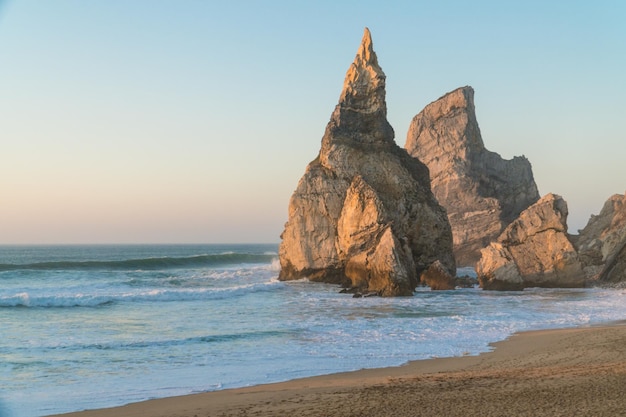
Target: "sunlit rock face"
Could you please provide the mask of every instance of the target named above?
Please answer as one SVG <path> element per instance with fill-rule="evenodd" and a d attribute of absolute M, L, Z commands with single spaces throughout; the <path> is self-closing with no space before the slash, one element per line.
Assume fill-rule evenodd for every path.
<path fill-rule="evenodd" d="M 407 136 L 405 147 L 409 153 L 428 166 L 430 173 L 432 190 L 440 204 L 446 208 L 453 233 L 455 258 L 459 266 L 473 266 L 480 257 L 480 251 L 498 236 L 506 226 L 524 210 L 540 198 L 529 161 L 523 157 L 516 157 L 511 160 L 506 160 L 485 148 L 475 114 L 473 89 L 468 86 L 452 91 L 427 106 L 412 120 Z"/>
<path fill-rule="evenodd" d="M 336 283 L 385 296 L 411 295 L 416 286 L 418 274 L 437 260 L 448 273 L 454 275 L 455 263 L 452 251 L 452 235 L 445 211 L 437 202 L 431 191 L 428 169 L 395 143 L 393 130 L 386 118 L 385 77 L 373 49 L 370 32 L 366 29 L 356 57 L 347 72 L 339 101 L 326 128 L 318 157 L 309 164 L 290 200 L 288 221 L 282 234 L 279 255 L 281 265 L 280 280 L 307 278 L 313 281 Z"/>
<path fill-rule="evenodd" d="M 604 283 L 614 283 L 626 281 L 626 195 L 617 194 L 610 197 L 605 203 L 600 213 L 591 217 L 585 228 L 581 230 L 577 240 L 579 255 L 582 262 L 588 279 Z"/>
<path fill-rule="evenodd" d="M 481 251 L 481 258 L 477 264 L 476 269 L 480 286 L 487 290 L 521 290 L 528 287 L 542 287 L 557 288 L 580 287 L 584 286 L 585 278 L 578 255 L 567 234 L 567 222 L 568 210 L 566 202 L 559 195 L 547 194 L 536 203 L 521 213 L 518 219 L 512 222 L 495 241 Z"/>

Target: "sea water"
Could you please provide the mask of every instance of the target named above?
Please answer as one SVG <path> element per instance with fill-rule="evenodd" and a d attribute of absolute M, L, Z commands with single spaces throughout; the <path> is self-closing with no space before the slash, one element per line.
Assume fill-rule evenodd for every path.
<path fill-rule="evenodd" d="M 148 399 L 288 380 L 294 378 L 374 367 L 394 366 L 418 359 L 478 354 L 490 350 L 490 343 L 502 340 L 517 331 L 584 325 L 626 319 L 626 295 L 624 290 L 598 289 L 533 289 L 520 292 L 486 292 L 476 288 L 434 292 L 419 288 L 413 297 L 391 298 L 355 298 L 338 292 L 338 286 L 301 281 L 278 282 L 277 244 L 260 245 L 0 246 L 0 416 L 25 417 L 114 406 Z"/>

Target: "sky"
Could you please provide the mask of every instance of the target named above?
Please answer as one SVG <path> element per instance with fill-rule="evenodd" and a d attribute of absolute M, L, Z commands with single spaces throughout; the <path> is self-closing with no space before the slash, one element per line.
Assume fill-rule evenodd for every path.
<path fill-rule="evenodd" d="M 626 191 L 626 1 L 573 1 L 343 1 L 329 0 L 307 1 L 93 0 L 0 0 L 0 244 L 165 243 L 221 243 L 278 242 L 287 216 L 288 201 L 308 163 L 317 156 L 324 130 L 341 92 L 343 78 L 358 49 L 364 27 L 370 27 L 379 62 L 386 75 L 388 118 L 402 147 L 411 120 L 424 106 L 460 86 L 471 85 L 475 91 L 476 113 L 486 147 L 507 159 L 523 154 L 530 160 L 540 194 L 558 193 L 569 203 L 569 232 L 576 233 L 610 196 Z"/>

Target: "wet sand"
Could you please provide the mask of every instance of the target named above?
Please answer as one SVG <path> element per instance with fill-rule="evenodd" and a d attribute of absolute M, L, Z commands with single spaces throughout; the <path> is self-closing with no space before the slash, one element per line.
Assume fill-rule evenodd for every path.
<path fill-rule="evenodd" d="M 517 333 L 507 340 L 494 344 L 494 351 L 477 356 L 435 359 L 415 361 L 403 366 L 343 373 L 295 380 L 287 382 L 154 400 L 114 408 L 64 414 L 75 417 L 163 417 L 300 416 L 333 417 L 398 416 L 626 416 L 626 326 L 623 322 L 602 326 Z"/>

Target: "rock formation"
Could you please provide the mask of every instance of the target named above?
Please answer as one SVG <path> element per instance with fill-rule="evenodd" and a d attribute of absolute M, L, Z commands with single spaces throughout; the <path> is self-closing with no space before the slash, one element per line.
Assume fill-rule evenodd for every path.
<path fill-rule="evenodd" d="M 578 248 L 580 258 L 588 279 L 612 283 L 626 281 L 626 195 L 617 194 L 610 197 L 605 203 L 599 215 L 592 216 L 585 228 L 581 230 L 576 243 Z"/>
<path fill-rule="evenodd" d="M 463 87 L 449 93 L 427 106 L 412 120 L 408 133 L 405 147 L 409 153 L 428 166 L 430 173 L 432 190 L 441 205 L 446 208 L 452 229 L 456 261 L 459 266 L 473 266 L 480 257 L 480 250 L 496 238 L 508 224 L 516 218 L 521 212 L 539 199 L 539 194 L 534 180 L 530 163 L 525 157 L 516 157 L 511 160 L 503 160 L 498 154 L 485 149 L 476 117 L 474 105 L 474 90 L 470 87 Z"/>
<path fill-rule="evenodd" d="M 309 164 L 290 200 L 288 221 L 282 234 L 279 255 L 281 265 L 280 280 L 305 278 L 359 288 L 364 293 L 374 291 L 384 296 L 411 295 L 416 286 L 418 274 L 437 260 L 450 275 L 455 273 L 451 230 L 444 209 L 438 204 L 431 191 L 428 169 L 394 143 L 394 131 L 386 119 L 385 76 L 377 61 L 370 34 L 366 28 L 357 56 L 346 74 L 343 90 L 326 129 L 318 157 Z"/>
<path fill-rule="evenodd" d="M 576 250 L 568 238 L 567 231 L 567 219 L 568 211 L 566 202 L 559 195 L 547 194 L 536 203 L 521 213 L 518 219 L 512 222 L 495 241 L 481 251 L 482 256 L 476 267 L 479 282 L 482 288 L 488 290 L 521 290 L 527 287 L 584 287 L 584 274 Z"/>
<path fill-rule="evenodd" d="M 420 283 L 429 287 L 433 290 L 448 290 L 455 289 L 455 278 L 448 273 L 446 269 L 439 261 L 435 261 L 430 267 L 421 274 L 420 279 Z"/>

